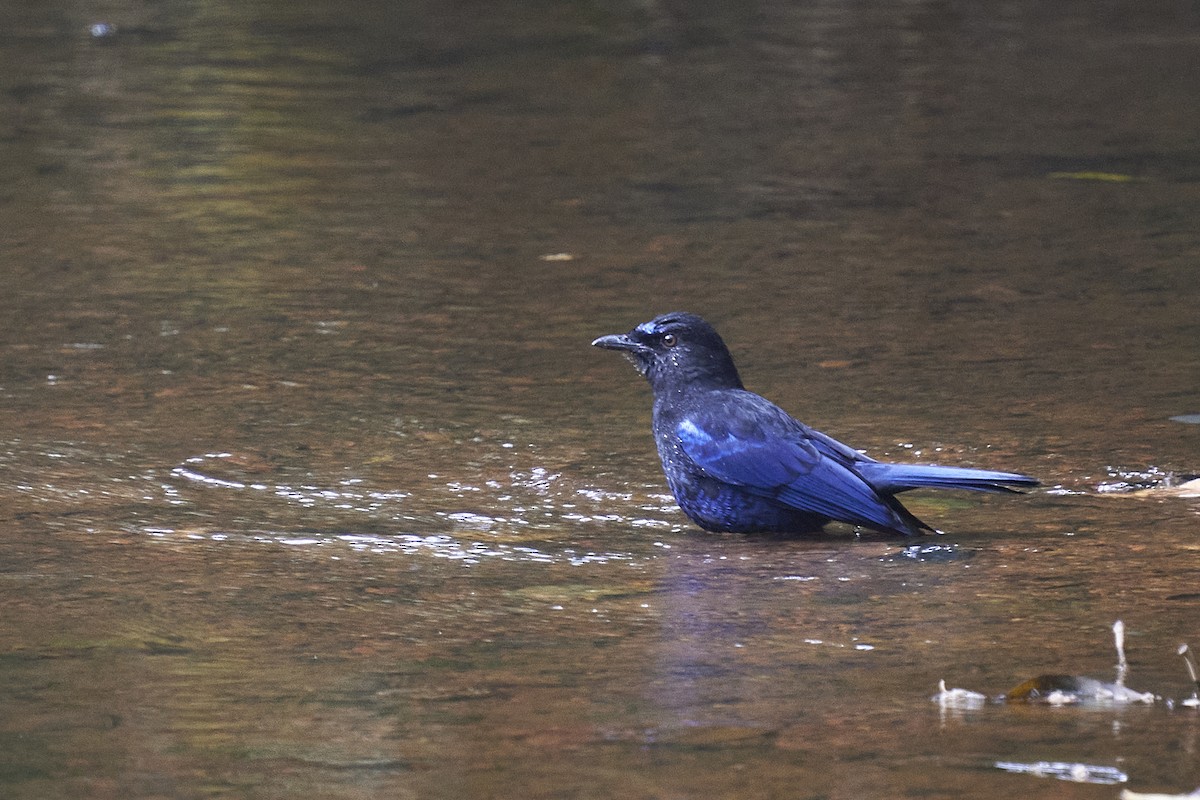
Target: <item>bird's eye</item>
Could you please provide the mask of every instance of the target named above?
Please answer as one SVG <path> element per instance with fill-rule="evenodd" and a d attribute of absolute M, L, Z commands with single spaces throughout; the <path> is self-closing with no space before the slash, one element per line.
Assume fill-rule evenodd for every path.
<path fill-rule="evenodd" d="M 664 346 L 668 348 L 672 348 L 676 346 L 678 342 L 677 338 L 674 334 L 668 333 L 661 336 L 661 341 Z"/>

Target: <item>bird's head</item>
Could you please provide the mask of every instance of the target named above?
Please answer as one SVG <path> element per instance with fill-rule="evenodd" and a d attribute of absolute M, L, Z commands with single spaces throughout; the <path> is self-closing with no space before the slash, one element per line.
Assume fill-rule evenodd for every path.
<path fill-rule="evenodd" d="M 684 312 L 674 312 L 659 316 L 636 327 L 628 333 L 602 336 L 592 342 L 592 346 L 621 351 L 647 379 L 656 393 L 695 387 L 708 388 L 743 388 L 739 375 L 724 342 L 714 328 L 699 316 Z"/>

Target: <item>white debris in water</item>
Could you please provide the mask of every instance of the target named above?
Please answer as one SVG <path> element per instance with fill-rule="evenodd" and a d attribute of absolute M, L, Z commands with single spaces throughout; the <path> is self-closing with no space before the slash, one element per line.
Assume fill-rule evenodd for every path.
<path fill-rule="evenodd" d="M 939 692 L 930 699 L 944 708 L 972 709 L 982 707 L 987 701 L 987 697 L 980 693 L 960 688 L 947 689 L 945 679 L 938 681 Z"/>
<path fill-rule="evenodd" d="M 671 523 L 664 520 L 642 519 L 634 519 L 629 521 L 630 527 L 647 528 L 656 528 L 667 529 L 671 528 Z"/>
<path fill-rule="evenodd" d="M 497 521 L 496 519 L 488 516 L 471 512 L 455 512 L 451 513 L 437 512 L 441 515 L 463 527 L 481 531 L 488 530 L 494 527 Z"/>
<path fill-rule="evenodd" d="M 1195 790 L 1186 794 L 1169 794 L 1153 792 L 1149 793 L 1135 792 L 1128 789 L 1123 789 L 1120 795 L 1120 800 L 1186 800 L 1200 798 L 1200 787 Z"/>
<path fill-rule="evenodd" d="M 191 482 L 207 485 L 227 488 L 242 489 L 246 488 L 246 484 L 240 482 L 221 479 L 205 475 L 188 469 L 183 467 L 176 467 L 171 474 L 182 478 Z"/>
<path fill-rule="evenodd" d="M 1070 693 L 1057 689 L 1052 691 L 1043 698 L 1041 702 L 1051 706 L 1061 706 L 1077 704 L 1082 701 L 1081 695 L 1076 693 Z"/>
<path fill-rule="evenodd" d="M 1073 762 L 1053 762 L 1043 761 L 1027 763 L 1019 762 L 997 761 L 994 766 L 1007 772 L 1032 775 L 1038 777 L 1050 777 L 1071 782 L 1110 785 L 1128 782 L 1127 774 L 1114 767 L 1099 765 L 1091 765 Z"/>

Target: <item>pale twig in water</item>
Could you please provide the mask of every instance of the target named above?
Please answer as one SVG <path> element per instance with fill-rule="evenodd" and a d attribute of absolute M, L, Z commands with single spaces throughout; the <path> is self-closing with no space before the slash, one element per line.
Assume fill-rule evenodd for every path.
<path fill-rule="evenodd" d="M 1118 658 L 1118 663 L 1116 666 L 1116 678 L 1115 683 L 1117 687 L 1124 688 L 1124 684 L 1128 668 L 1124 647 L 1124 625 L 1122 620 L 1116 620 L 1112 627 Z"/>
<path fill-rule="evenodd" d="M 1196 664 L 1188 645 L 1185 643 L 1180 645 L 1177 651 L 1179 655 L 1183 657 L 1186 668 L 1193 683 L 1193 693 L 1191 697 L 1181 701 L 1181 705 L 1189 707 L 1200 707 L 1200 679 L 1198 679 Z"/>

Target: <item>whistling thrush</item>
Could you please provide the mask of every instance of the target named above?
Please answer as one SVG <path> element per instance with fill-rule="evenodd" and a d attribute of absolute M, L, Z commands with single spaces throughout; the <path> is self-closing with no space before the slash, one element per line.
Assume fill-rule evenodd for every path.
<path fill-rule="evenodd" d="M 699 526 L 710 531 L 759 532 L 811 532 L 832 520 L 908 536 L 932 529 L 907 510 L 894 495 L 920 486 L 1005 493 L 1038 484 L 1026 475 L 965 468 L 879 462 L 798 421 L 769 401 L 745 389 L 725 344 L 713 327 L 695 314 L 677 312 L 659 316 L 625 334 L 603 336 L 592 342 L 593 346 L 622 351 L 649 382 L 654 392 L 653 431 L 668 485 L 683 511 Z"/>

